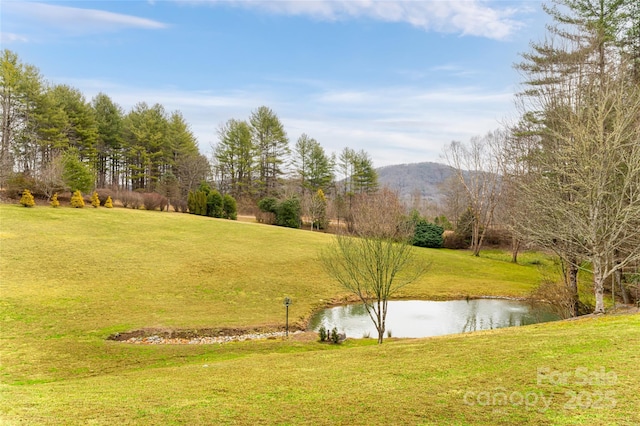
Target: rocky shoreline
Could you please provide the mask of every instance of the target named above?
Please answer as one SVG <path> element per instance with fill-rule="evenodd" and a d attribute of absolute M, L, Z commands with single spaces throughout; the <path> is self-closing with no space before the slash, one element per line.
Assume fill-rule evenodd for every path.
<path fill-rule="evenodd" d="M 231 335 L 209 336 L 179 337 L 164 337 L 159 335 L 141 336 L 132 337 L 125 339 L 117 339 L 122 343 L 136 344 L 153 345 L 165 344 L 184 345 L 213 344 L 220 344 L 232 342 L 237 342 L 250 340 L 269 339 L 273 339 L 286 336 L 286 332 L 282 331 L 277 332 L 253 333 Z M 302 333 L 301 330 L 289 332 L 289 336 Z"/>

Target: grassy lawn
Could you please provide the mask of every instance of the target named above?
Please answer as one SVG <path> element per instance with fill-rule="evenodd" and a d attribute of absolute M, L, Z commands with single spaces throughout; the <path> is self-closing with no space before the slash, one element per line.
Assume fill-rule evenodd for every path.
<path fill-rule="evenodd" d="M 302 326 L 313 310 L 347 295 L 325 275 L 317 260 L 319 250 L 331 241 L 331 235 L 179 214 L 118 209 L 23 208 L 13 205 L 0 205 L 0 423 L 55 424 L 117 423 L 178 424 L 236 423 L 241 424 L 393 424 L 514 424 L 631 424 L 640 422 L 637 412 L 640 319 L 639 315 L 598 318 L 431 339 L 390 341 L 379 348 L 371 340 L 351 341 L 337 347 L 306 341 L 265 340 L 221 345 L 131 345 L 105 340 L 109 334 L 147 327 L 191 329 L 225 327 L 278 328 L 284 324 L 283 297 L 292 297 L 291 320 Z M 483 296 L 525 296 L 539 280 L 539 267 L 550 269 L 550 260 L 538 253 L 524 254 L 520 265 L 510 264 L 508 256 L 493 251 L 477 259 L 462 251 L 418 249 L 419 255 L 432 266 L 421 280 L 404 289 L 400 297 L 431 299 Z M 611 371 L 617 373 L 616 385 L 581 384 L 575 376 L 567 383 L 537 383 L 537 369 L 546 367 L 565 373 Z M 518 396 L 544 395 L 553 399 L 548 409 L 515 404 L 482 406 L 481 391 L 502 391 Z M 586 407 L 588 395 L 593 400 L 586 409 L 572 409 L 570 402 Z M 570 401 L 572 391 L 583 399 Z"/>

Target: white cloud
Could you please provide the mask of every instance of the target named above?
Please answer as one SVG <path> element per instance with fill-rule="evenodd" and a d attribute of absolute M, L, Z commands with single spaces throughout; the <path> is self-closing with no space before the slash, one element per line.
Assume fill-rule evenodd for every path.
<path fill-rule="evenodd" d="M 29 41 L 28 38 L 19 34 L 3 32 L 1 32 L 0 35 L 0 43 L 5 44 L 21 43 L 25 43 Z"/>
<path fill-rule="evenodd" d="M 18 16 L 23 20 L 35 21 L 46 27 L 50 27 L 62 29 L 70 33 L 79 34 L 113 31 L 127 28 L 150 29 L 159 29 L 166 28 L 168 24 L 144 18 L 94 9 L 87 9 L 33 2 L 5 2 L 3 6 L 3 14 Z"/>
<path fill-rule="evenodd" d="M 285 0 L 194 0 L 189 3 L 221 4 L 260 10 L 275 14 L 298 16 L 307 16 L 315 19 L 331 21 L 364 18 L 387 22 L 407 23 L 427 31 L 432 31 L 484 37 L 494 39 L 505 39 L 524 25 L 513 17 L 521 11 L 514 8 L 495 7 L 496 3 L 491 3 L 481 0 L 452 0 L 448 1 L 426 0 L 421 1 L 403 0 L 392 1 L 376 0 L 319 0 L 315 1 Z"/>
<path fill-rule="evenodd" d="M 498 127 L 500 123 L 513 108 L 513 92 L 506 88 L 498 93 L 488 92 L 484 89 L 470 86 L 458 88 L 423 89 L 416 87 L 391 87 L 355 92 L 349 89 L 342 92 L 334 89 L 319 93 L 306 102 L 304 108 L 286 107 L 280 112 L 292 140 L 304 132 L 317 139 L 327 151 L 336 153 L 346 146 L 356 149 L 364 149 L 372 155 L 375 166 L 426 161 L 439 161 L 443 146 L 453 140 L 466 140 L 475 135 L 480 135 Z"/>

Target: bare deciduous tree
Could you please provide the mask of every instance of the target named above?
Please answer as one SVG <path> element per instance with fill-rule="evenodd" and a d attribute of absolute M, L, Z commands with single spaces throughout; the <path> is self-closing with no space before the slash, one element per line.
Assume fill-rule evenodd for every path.
<path fill-rule="evenodd" d="M 378 332 L 378 343 L 382 344 L 386 327 L 387 304 L 390 297 L 403 287 L 416 280 L 425 270 L 427 265 L 421 265 L 416 261 L 410 239 L 412 234 L 409 223 L 403 218 L 403 209 L 396 195 L 389 190 L 384 189 L 374 194 L 361 194 L 356 197 L 352 211 L 355 228 L 351 234 L 341 233 L 336 235 L 334 243 L 322 253 L 321 259 L 328 274 L 338 281 L 343 287 L 357 296 L 364 305 Z"/>
<path fill-rule="evenodd" d="M 473 137 L 468 145 L 464 145 L 458 141 L 454 141 L 444 149 L 444 157 L 448 164 L 455 169 L 455 175 L 459 183 L 463 187 L 473 216 L 471 248 L 474 256 L 479 256 L 486 231 L 492 224 L 495 209 L 500 199 L 502 189 L 500 155 L 507 134 L 501 130 L 497 130 L 482 137 Z"/>
<path fill-rule="evenodd" d="M 533 238 L 552 246 L 561 247 L 569 258 L 589 260 L 587 268 L 593 273 L 596 313 L 604 312 L 604 284 L 607 279 L 626 266 L 640 259 L 640 118 L 640 88 L 625 75 L 626 68 L 612 61 L 604 74 L 581 73 L 578 78 L 565 79 L 543 93 L 537 93 L 536 101 L 545 113 L 545 138 L 547 142 L 533 159 L 535 166 L 520 188 L 520 194 L 527 200 L 527 210 L 535 213 L 521 223 Z"/>
<path fill-rule="evenodd" d="M 37 181 L 37 188 L 50 200 L 54 193 L 63 191 L 66 186 L 63 179 L 64 165 L 62 156 L 58 156 L 53 159 L 45 166 L 40 169 Z"/>

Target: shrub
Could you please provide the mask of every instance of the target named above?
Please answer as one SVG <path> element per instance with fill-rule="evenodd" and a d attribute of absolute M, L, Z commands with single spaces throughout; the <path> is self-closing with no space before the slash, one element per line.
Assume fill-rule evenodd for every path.
<path fill-rule="evenodd" d="M 256 214 L 256 220 L 261 223 L 272 224 L 276 224 L 276 213 L 278 205 L 278 200 L 273 197 L 266 197 L 258 201 L 258 207 L 260 212 Z"/>
<path fill-rule="evenodd" d="M 205 192 L 205 196 L 209 194 L 212 190 L 211 186 L 205 181 L 204 180 L 199 184 L 198 191 Z"/>
<path fill-rule="evenodd" d="M 25 207 L 32 207 L 35 205 L 35 201 L 34 197 L 28 189 L 24 189 L 22 193 L 22 196 L 20 200 L 20 204 Z"/>
<path fill-rule="evenodd" d="M 261 199 L 258 203 L 258 207 L 262 212 L 266 212 L 276 214 L 277 209 L 278 205 L 278 201 L 276 198 L 272 197 L 268 197 Z"/>
<path fill-rule="evenodd" d="M 100 205 L 100 200 L 97 192 L 95 191 L 94 191 L 91 198 L 91 204 L 94 208 L 98 208 Z"/>
<path fill-rule="evenodd" d="M 258 211 L 255 215 L 257 222 L 271 225 L 275 224 L 275 213 L 268 212 Z"/>
<path fill-rule="evenodd" d="M 35 180 L 28 175 L 24 173 L 16 173 L 11 176 L 6 182 L 5 187 L 5 192 L 6 196 L 12 199 L 19 199 L 22 195 L 25 188 L 35 188 L 36 184 Z"/>
<path fill-rule="evenodd" d="M 84 201 L 82 194 L 79 190 L 76 190 L 73 194 L 70 201 L 71 206 L 75 208 L 83 208 L 85 204 Z"/>
<path fill-rule="evenodd" d="M 223 196 L 223 217 L 227 219 L 236 220 L 237 218 L 237 206 L 236 201 L 231 195 L 227 194 Z"/>
<path fill-rule="evenodd" d="M 187 200 L 187 208 L 190 213 L 195 214 L 195 194 L 193 191 L 189 191 L 188 193 Z"/>
<path fill-rule="evenodd" d="M 207 197 L 208 193 L 205 191 L 200 190 L 196 192 L 196 214 L 204 216 L 206 216 L 207 212 Z"/>
<path fill-rule="evenodd" d="M 252 215 L 254 216 L 260 211 L 255 202 L 250 196 L 246 195 L 240 195 L 235 197 L 234 197 L 236 201 L 238 214 L 242 214 L 251 216 Z"/>
<path fill-rule="evenodd" d="M 528 298 L 529 304 L 535 307 L 540 307 L 544 309 L 548 309 L 555 314 L 564 319 L 572 317 L 573 307 L 574 301 L 571 289 L 561 279 L 560 281 L 544 277 L 540 284 L 531 292 Z M 592 308 L 582 295 L 578 295 L 578 314 L 581 315 L 589 313 L 593 310 Z"/>
<path fill-rule="evenodd" d="M 109 208 L 113 208 L 113 204 L 111 196 L 108 196 L 104 204 L 104 207 Z"/>
<path fill-rule="evenodd" d="M 339 343 L 340 339 L 340 335 L 339 335 L 336 327 L 334 327 L 331 331 L 331 338 L 330 336 L 331 342 L 333 342 L 335 344 Z"/>
<path fill-rule="evenodd" d="M 116 197 L 121 203 L 124 208 L 128 208 L 130 205 L 131 201 L 129 196 L 128 191 L 118 191 Z"/>
<path fill-rule="evenodd" d="M 60 202 L 58 200 L 58 192 L 54 193 L 50 202 L 50 205 L 55 208 L 59 207 L 60 206 Z"/>
<path fill-rule="evenodd" d="M 295 197 L 291 197 L 279 203 L 276 212 L 276 225 L 293 228 L 300 228 L 301 224 L 301 206 L 299 200 Z"/>
<path fill-rule="evenodd" d="M 219 191 L 215 190 L 211 190 L 206 197 L 206 215 L 210 217 L 221 218 L 223 215 L 223 198 Z"/>
<path fill-rule="evenodd" d="M 433 248 L 441 248 L 443 245 L 443 235 L 444 229 L 440 226 L 430 223 L 423 219 L 419 219 L 415 226 L 415 231 L 413 241 L 413 245 L 420 247 Z"/>
<path fill-rule="evenodd" d="M 138 209 L 142 207 L 143 205 L 143 199 L 141 194 L 136 192 L 131 192 L 132 199 L 131 200 L 131 208 L 134 209 Z"/>
<path fill-rule="evenodd" d="M 174 200 L 173 201 L 173 206 L 175 211 L 177 212 L 186 213 L 188 210 L 188 202 L 182 199 L 176 199 Z"/>
<path fill-rule="evenodd" d="M 159 208 L 162 210 L 163 205 L 165 205 L 167 201 L 165 197 L 157 193 L 143 193 L 142 196 L 142 200 L 145 210 L 153 211 Z"/>
<path fill-rule="evenodd" d="M 280 202 L 275 197 L 265 197 L 258 202 L 258 207 L 266 215 L 256 215 L 256 219 L 265 223 L 270 218 L 269 214 L 275 215 L 274 222 L 276 225 L 294 228 L 300 228 L 301 224 L 301 207 L 300 202 L 297 197 L 293 196 Z"/>
<path fill-rule="evenodd" d="M 187 201 L 189 212 L 193 214 L 200 215 L 207 215 L 207 193 L 203 191 L 199 190 L 194 192 L 192 191 L 189 192 Z"/>
<path fill-rule="evenodd" d="M 323 326 L 322 325 L 319 329 L 319 337 L 321 342 L 324 342 L 325 340 L 329 340 L 327 338 L 327 331 L 325 327 Z"/>
<path fill-rule="evenodd" d="M 96 189 L 100 201 L 100 205 L 105 206 L 106 206 L 106 202 L 109 197 L 111 197 L 113 203 L 113 198 L 115 198 L 115 195 L 113 191 L 107 188 L 98 188 L 100 189 Z"/>
<path fill-rule="evenodd" d="M 128 191 L 122 191 L 118 193 L 117 197 L 125 208 L 129 207 L 134 209 L 138 209 L 142 204 L 142 198 L 140 194 L 136 192 Z"/>
<path fill-rule="evenodd" d="M 511 233 L 507 229 L 487 228 L 484 239 L 484 244 L 488 246 L 507 248 L 511 247 Z"/>
<path fill-rule="evenodd" d="M 443 236 L 444 237 L 443 242 L 443 247 L 450 249 L 465 249 L 469 247 L 468 243 L 465 240 L 464 236 L 461 235 L 452 231 L 446 231 Z"/>

